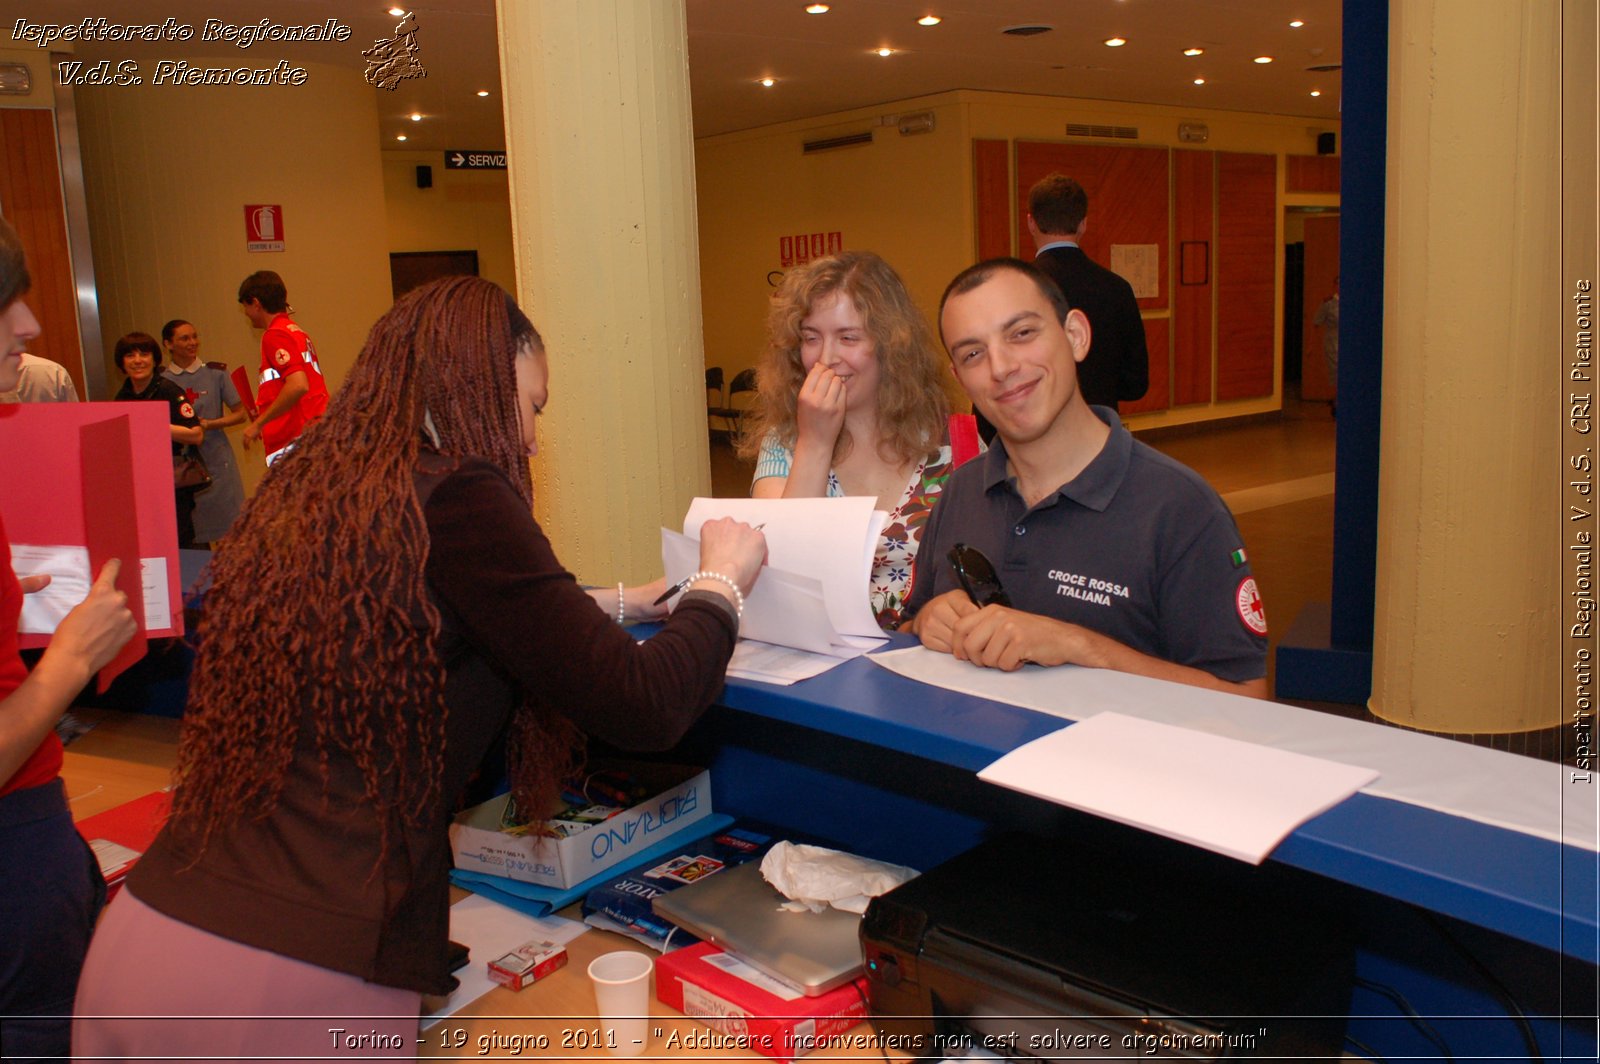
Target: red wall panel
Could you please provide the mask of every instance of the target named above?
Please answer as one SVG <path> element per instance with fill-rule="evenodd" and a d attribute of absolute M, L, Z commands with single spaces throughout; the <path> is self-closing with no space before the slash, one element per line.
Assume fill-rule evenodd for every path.
<path fill-rule="evenodd" d="M 1276 158 L 1269 154 L 1217 153 L 1217 249 L 1216 253 L 1217 373 L 1216 398 L 1222 400 L 1271 395 L 1274 381 L 1274 318 L 1276 247 Z"/>
<path fill-rule="evenodd" d="M 1340 156 L 1312 156 L 1286 155 L 1285 187 L 1287 192 L 1325 192 L 1338 193 L 1340 189 Z"/>
<path fill-rule="evenodd" d="M 1012 255 L 1010 203 L 1009 143 L 1004 140 L 973 140 L 977 260 Z"/>
<path fill-rule="evenodd" d="M 1175 196 L 1175 233 L 1178 249 L 1178 268 L 1173 303 L 1173 406 L 1210 403 L 1212 387 L 1212 348 L 1215 152 L 1178 150 L 1173 153 Z"/>
<path fill-rule="evenodd" d="M 0 108 L 0 156 L 8 161 L 0 170 L 0 211 L 19 233 L 26 255 L 33 288 L 25 299 L 42 325 L 42 334 L 28 346 L 31 353 L 57 362 L 67 368 L 82 399 L 99 398 L 86 395 L 76 299 L 67 235 L 53 112 L 41 109 Z"/>

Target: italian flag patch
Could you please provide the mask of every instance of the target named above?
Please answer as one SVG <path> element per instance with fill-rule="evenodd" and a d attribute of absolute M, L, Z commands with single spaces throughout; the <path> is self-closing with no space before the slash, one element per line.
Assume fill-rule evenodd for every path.
<path fill-rule="evenodd" d="M 1232 563 L 1235 568 L 1241 567 L 1246 564 L 1247 560 L 1246 551 L 1242 548 L 1234 550 L 1230 556 Z"/>

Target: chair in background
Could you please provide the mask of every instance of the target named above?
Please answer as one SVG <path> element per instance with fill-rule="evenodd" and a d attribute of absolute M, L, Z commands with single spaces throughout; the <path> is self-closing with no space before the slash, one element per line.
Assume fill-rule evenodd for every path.
<path fill-rule="evenodd" d="M 724 370 L 719 365 L 705 369 L 705 390 L 716 394 L 715 402 L 708 399 L 708 408 L 726 405 L 726 398 Z"/>
<path fill-rule="evenodd" d="M 708 406 L 708 415 L 712 418 L 721 418 L 726 426 L 725 431 L 730 438 L 736 436 L 744 416 L 750 405 L 750 398 L 756 390 L 756 372 L 754 368 L 748 368 L 739 372 L 727 386 L 726 397 L 720 405 Z M 708 392 L 721 387 L 723 372 L 719 366 L 707 370 L 706 379 Z M 742 394 L 748 397 L 742 404 L 739 399 Z M 715 374 L 716 386 L 712 384 Z"/>

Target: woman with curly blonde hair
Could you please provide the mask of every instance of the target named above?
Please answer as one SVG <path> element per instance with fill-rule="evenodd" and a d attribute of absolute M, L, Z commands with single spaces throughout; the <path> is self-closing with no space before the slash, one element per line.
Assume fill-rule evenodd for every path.
<path fill-rule="evenodd" d="M 546 810 L 584 732 L 634 750 L 670 748 L 721 689 L 743 603 L 766 553 L 761 533 L 729 520 L 708 523 L 701 537 L 699 572 L 658 634 L 641 644 L 617 622 L 650 616 L 654 588 L 605 590 L 602 608 L 561 565 L 532 514 L 528 457 L 536 451 L 535 425 L 549 398 L 549 362 L 539 335 L 504 290 L 475 277 L 450 277 L 413 289 L 380 320 L 328 410 L 276 464 L 216 554 L 179 749 L 171 816 L 99 926 L 78 988 L 74 1054 L 104 1059 L 258 1056 L 311 1059 L 414 1055 L 420 996 L 451 989 L 448 958 L 448 827 L 471 773 L 503 732 L 518 809 Z M 346 1026 L 364 1038 L 329 1050 L 329 1028 Z"/>
<path fill-rule="evenodd" d="M 922 526 L 950 471 L 979 450 L 971 416 L 950 417 L 945 361 L 924 318 L 895 270 L 873 252 L 853 251 L 821 259 L 788 273 L 773 298 L 768 320 L 768 345 L 758 370 L 758 399 L 740 445 L 741 455 L 756 462 L 752 492 L 756 498 L 872 496 L 890 516 L 875 556 L 869 593 L 879 624 L 895 628 L 908 593 Z"/>

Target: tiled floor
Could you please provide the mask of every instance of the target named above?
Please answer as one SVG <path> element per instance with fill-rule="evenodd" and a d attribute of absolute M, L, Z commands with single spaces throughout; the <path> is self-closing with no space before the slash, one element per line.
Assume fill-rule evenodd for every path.
<path fill-rule="evenodd" d="M 1291 397 L 1280 414 L 1241 423 L 1186 427 L 1144 434 L 1139 438 L 1201 473 L 1219 492 L 1234 512 L 1268 611 L 1270 647 L 1275 652 L 1277 638 L 1308 602 L 1329 601 L 1331 582 L 1335 426 L 1326 403 L 1301 403 Z M 717 496 L 740 496 L 748 493 L 750 466 L 737 460 L 724 441 L 712 443 L 712 480 Z M 1269 652 L 1269 680 L 1273 655 Z"/>

